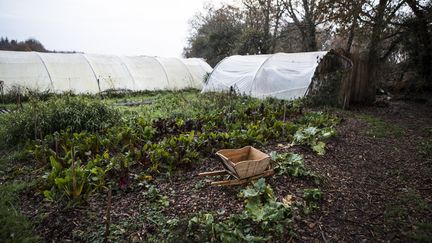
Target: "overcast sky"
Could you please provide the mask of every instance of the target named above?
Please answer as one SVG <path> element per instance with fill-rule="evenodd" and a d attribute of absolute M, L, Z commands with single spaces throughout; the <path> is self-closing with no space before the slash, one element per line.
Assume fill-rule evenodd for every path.
<path fill-rule="evenodd" d="M 190 29 L 188 22 L 196 12 L 202 9 L 207 0 L 0 0 L 0 35 L 12 39 L 24 40 L 31 37 L 41 41 L 48 50 L 81 51 L 88 53 L 130 55 L 146 55 L 172 57 L 180 57 Z"/>

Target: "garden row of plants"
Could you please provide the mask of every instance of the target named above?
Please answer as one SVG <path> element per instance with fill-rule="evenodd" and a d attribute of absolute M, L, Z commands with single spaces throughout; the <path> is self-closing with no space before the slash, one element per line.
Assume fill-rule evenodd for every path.
<path fill-rule="evenodd" d="M 163 213 L 164 208 L 170 207 L 170 199 L 158 190 L 156 186 L 150 183 L 142 183 L 145 185 L 143 194 L 147 202 L 139 207 L 141 217 L 134 218 L 130 221 L 122 221 L 111 224 L 109 228 L 111 233 L 107 239 L 113 241 L 127 240 L 132 241 L 136 240 L 148 242 L 267 242 L 278 242 L 296 236 L 291 227 L 295 216 L 306 215 L 317 209 L 322 196 L 321 190 L 317 188 L 305 188 L 299 198 L 289 194 L 279 200 L 270 185 L 266 183 L 265 179 L 261 178 L 253 184 L 245 188 L 239 190 L 238 198 L 243 201 L 243 210 L 223 217 L 224 210 L 211 211 L 207 212 L 203 211 L 182 217 L 166 217 Z M 303 156 L 291 153 L 281 153 L 272 152 L 271 156 L 275 164 L 276 177 L 285 176 L 291 176 L 309 180 L 319 181 L 319 177 L 305 168 Z M 106 237 L 106 228 L 93 229 L 83 238 L 79 237 L 75 240 L 96 241 Z M 150 230 L 152 234 L 145 234 L 139 239 L 130 238 L 136 231 L 140 232 Z M 196 186 L 195 190 L 201 190 L 201 186 Z"/>
<path fill-rule="evenodd" d="M 140 213 L 146 217 L 139 217 L 130 221 L 126 220 L 110 225 L 111 234 L 109 240 L 115 241 L 124 240 L 134 240 L 129 236 L 137 234 L 132 233 L 150 230 L 152 234 L 144 234 L 140 241 L 151 242 L 267 242 L 279 242 L 295 236 L 292 225 L 296 217 L 308 214 L 317 209 L 322 196 L 321 190 L 317 188 L 305 188 L 299 198 L 289 194 L 279 200 L 270 185 L 266 183 L 265 179 L 261 178 L 250 186 L 239 190 L 238 198 L 244 202 L 242 211 L 223 217 L 224 210 L 211 211 L 207 212 L 203 211 L 182 217 L 166 217 L 162 212 L 164 208 L 169 207 L 169 198 L 161 193 L 154 185 L 147 184 L 144 194 L 148 203 Z M 306 177 L 318 179 L 318 177 L 304 167 L 302 155 L 288 153 L 280 154 L 272 153 L 277 165 L 277 176 L 285 176 Z M 92 229 L 92 232 L 100 232 L 84 240 L 97 240 L 103 238 L 104 231 Z"/>
<path fill-rule="evenodd" d="M 120 112 L 98 100 L 93 100 L 83 97 L 71 97 L 56 98 L 45 101 L 32 100 L 21 110 L 4 116 L 2 135 L 7 146 L 25 146 L 35 161 L 46 168 L 45 180 L 41 188 L 47 198 L 53 200 L 66 199 L 78 199 L 83 196 L 107 187 L 127 188 L 133 182 L 130 174 L 131 170 L 139 171 L 139 175 L 134 178 L 139 181 L 147 176 L 162 173 L 172 174 L 180 170 L 187 170 L 198 164 L 202 158 L 210 156 L 218 149 L 240 147 L 247 145 L 261 146 L 270 141 L 277 141 L 308 145 L 319 154 L 325 153 L 325 141 L 335 133 L 333 128 L 338 122 L 337 118 L 325 113 L 304 112 L 301 102 L 290 102 L 271 99 L 261 100 L 230 94 L 208 94 L 190 102 L 196 112 L 187 116 L 177 113 L 170 116 L 150 119 L 135 112 Z"/>
<path fill-rule="evenodd" d="M 167 219 L 159 212 L 161 207 L 168 207 L 168 198 L 160 194 L 154 186 L 149 186 L 145 196 L 152 204 L 152 210 L 150 214 L 153 218 L 149 220 L 158 231 L 145 239 L 150 242 L 172 242 L 176 241 L 199 242 L 277 242 L 296 236 L 291 227 L 295 216 L 301 214 L 306 215 L 317 209 L 322 196 L 321 190 L 317 188 L 305 188 L 300 198 L 295 198 L 289 194 L 284 197 L 279 202 L 270 185 L 266 183 L 265 179 L 261 178 L 251 185 L 239 191 L 238 198 L 244 202 L 243 211 L 232 214 L 227 218 L 220 218 L 220 211 L 210 212 L 202 212 L 183 218 L 173 218 Z M 275 164 L 276 176 L 290 176 L 316 180 L 319 184 L 319 177 L 304 167 L 304 158 L 300 154 L 271 152 L 271 157 Z"/>
<path fill-rule="evenodd" d="M 302 201 L 294 201 L 290 198 L 284 198 L 283 202 L 278 202 L 269 185 L 261 180 L 251 187 L 242 190 L 239 196 L 245 203 L 243 212 L 231 215 L 228 219 L 220 219 L 216 212 L 204 212 L 181 219 L 166 219 L 158 208 L 169 206 L 167 197 L 159 194 L 155 186 L 147 182 L 158 175 L 170 175 L 192 169 L 220 148 L 236 148 L 251 144 L 260 148 L 270 143 L 304 144 L 319 154 L 324 154 L 327 139 L 335 135 L 334 128 L 339 121 L 338 117 L 325 113 L 311 111 L 305 108 L 302 101 L 289 102 L 272 99 L 261 100 L 233 94 L 211 94 L 201 95 L 188 91 L 183 93 L 151 94 L 152 104 L 132 109 L 111 106 L 116 100 L 107 100 L 83 96 L 73 96 L 52 97 L 40 100 L 32 98 L 18 111 L 0 117 L 2 142 L 2 148 L 24 151 L 30 163 L 36 163 L 43 173 L 32 185 L 49 201 L 78 203 L 94 193 L 105 192 L 108 188 L 120 190 L 147 185 L 146 198 L 160 206 L 146 209 L 146 215 L 155 219 L 142 219 L 146 222 L 153 222 L 160 232 L 154 235 L 154 241 L 184 237 L 188 240 L 233 242 L 244 241 L 264 241 L 281 239 L 286 236 L 295 211 L 299 208 L 306 214 L 318 206 L 317 201 L 321 195 L 319 189 L 305 189 Z M 307 177 L 318 182 L 319 178 L 305 168 L 302 156 L 295 154 L 281 154 L 271 153 L 277 176 Z M 99 240 L 103 235 L 95 236 Z"/>

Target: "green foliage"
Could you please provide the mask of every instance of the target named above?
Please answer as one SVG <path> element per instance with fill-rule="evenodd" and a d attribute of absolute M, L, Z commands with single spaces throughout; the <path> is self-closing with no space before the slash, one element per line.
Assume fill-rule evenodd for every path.
<path fill-rule="evenodd" d="M 294 143 L 299 144 L 306 144 L 310 146 L 318 155 L 324 155 L 326 151 L 325 150 L 325 141 L 332 137 L 336 135 L 334 127 L 338 124 L 339 120 L 338 118 L 329 114 L 320 112 L 313 113 L 309 113 L 302 117 L 300 121 L 302 125 L 298 128 L 294 135 Z"/>
<path fill-rule="evenodd" d="M 274 151 L 270 153 L 272 160 L 275 164 L 274 168 L 277 174 L 280 175 L 288 175 L 296 177 L 313 177 L 317 179 L 315 175 L 304 166 L 304 160 L 302 155 L 290 153 L 285 153 L 279 154 Z"/>
<path fill-rule="evenodd" d="M 0 133 L 4 139 L 6 145 L 11 146 L 25 142 L 29 139 L 41 139 L 47 135 L 64 130 L 69 130 L 73 132 L 79 132 L 84 131 L 95 132 L 104 130 L 114 125 L 119 123 L 120 117 L 118 112 L 110 108 L 101 102 L 80 97 L 74 97 L 66 96 L 64 97 L 51 99 L 45 102 L 33 100 L 21 110 L 11 113 L 5 115 L 5 120 Z"/>
<path fill-rule="evenodd" d="M 0 234 L 0 238 L 4 242 L 37 242 L 38 238 L 32 231 L 32 225 L 29 220 L 19 213 L 18 203 L 19 193 L 23 190 L 29 187 L 30 185 L 26 183 L 7 183 L 5 184 L 0 184 L 0 223 L 1 227 Z"/>
<path fill-rule="evenodd" d="M 146 225 L 157 229 L 153 234 L 145 236 L 147 241 L 155 242 L 179 240 L 200 242 L 213 241 L 229 242 L 250 241 L 280 241 L 289 234 L 289 225 L 292 220 L 292 212 L 296 207 L 291 208 L 291 204 L 278 202 L 271 188 L 262 180 L 243 190 L 239 195 L 244 201 L 244 211 L 222 219 L 215 213 L 200 213 L 194 218 L 169 218 L 163 214 L 163 208 L 169 206 L 168 197 L 161 194 L 155 186 L 147 184 L 145 176 L 155 177 L 160 173 L 174 174 L 181 170 L 188 170 L 221 148 L 236 148 L 248 145 L 261 146 L 271 142 L 285 142 L 310 145 L 314 143 L 324 142 L 333 135 L 335 125 L 339 122 L 338 118 L 325 113 L 312 112 L 303 114 L 303 100 L 285 101 L 273 99 L 260 100 L 231 93 L 202 95 L 189 91 L 184 93 L 145 94 L 155 100 L 144 106 L 113 112 L 123 117 L 111 125 L 89 130 L 81 130 L 74 126 L 37 135 L 36 140 L 31 137 L 27 144 L 28 148 L 21 156 L 16 155 L 21 163 L 34 159 L 41 168 L 46 169 L 45 174 L 38 186 L 43 193 L 47 201 L 55 202 L 79 203 L 84 199 L 109 187 L 117 190 L 134 189 L 135 182 L 139 186 L 147 185 L 144 193 L 146 199 L 139 219 L 134 218 L 112 223 L 110 239 L 114 241 L 128 239 L 128 233 L 138 231 L 137 225 Z M 295 154 L 272 154 L 276 164 L 276 172 L 280 175 L 287 175 L 299 177 L 316 177 L 304 167 L 303 157 Z M 101 228 L 92 233 L 76 232 L 77 240 L 87 236 L 89 241 L 102 238 L 104 230 Z M 51 110 L 43 106 L 61 98 L 24 105 L 30 107 L 38 105 L 42 109 Z M 76 97 L 67 97 L 63 99 L 81 101 L 91 103 L 88 98 Z M 311 200 L 303 206 L 309 210 L 319 204 Z M 194 186 L 198 191 L 205 184 L 200 182 Z M 104 103 L 110 104 L 114 100 L 109 100 Z M 57 101 L 62 104 L 68 101 Z M 136 97 L 125 96 L 132 99 Z"/>
<path fill-rule="evenodd" d="M 303 198 L 305 201 L 304 208 L 304 213 L 307 214 L 311 213 L 314 210 L 320 207 L 318 203 L 321 198 L 323 193 L 322 193 L 320 189 L 316 188 L 312 188 L 314 189 L 304 189 L 303 194 Z"/>
<path fill-rule="evenodd" d="M 167 196 L 161 195 L 158 189 L 153 185 L 148 185 L 147 188 L 147 192 L 144 193 L 145 197 L 154 205 L 158 208 L 161 207 L 168 207 L 169 205 L 169 201 Z"/>
<path fill-rule="evenodd" d="M 186 170 L 219 149 L 241 147 L 247 145 L 259 146 L 271 141 L 293 141 L 299 144 L 308 144 L 320 153 L 323 153 L 324 141 L 335 134 L 333 128 L 339 119 L 325 113 L 308 113 L 299 119 L 294 119 L 302 113 L 303 101 L 290 102 L 273 99 L 259 100 L 244 96 L 239 96 L 234 93 L 224 94 L 212 94 L 186 99 L 180 94 L 168 93 L 166 97 L 157 100 L 147 107 L 143 113 L 132 111 L 125 112 L 122 121 L 113 126 L 97 129 L 74 132 L 77 128 L 71 127 L 48 134 L 42 139 L 32 142 L 29 150 L 35 160 L 42 165 L 48 165 L 51 171 L 46 176 L 45 194 L 47 198 L 54 199 L 64 198 L 76 199 L 99 190 L 108 184 L 117 185 L 122 189 L 129 186 L 129 168 L 135 164 L 141 166 L 151 173 L 172 173 L 178 170 Z M 278 168 L 283 174 L 286 169 L 294 175 L 302 176 L 307 174 L 302 164 L 298 161 L 288 159 L 289 163 L 281 162 Z M 147 112 L 153 112 L 156 109 L 172 109 L 176 111 L 172 114 L 163 112 L 159 118 L 146 116 Z M 187 110 L 192 107 L 191 114 L 185 115 L 180 110 Z M 65 100 L 72 100 L 70 96 Z"/>
<path fill-rule="evenodd" d="M 4 180 L 5 181 L 12 180 L 17 176 L 24 173 L 25 171 L 29 169 L 21 166 L 20 165 L 24 163 L 25 163 L 31 159 L 31 157 L 29 153 L 25 150 L 14 150 L 10 151 L 7 151 L 8 155 L 3 157 L 0 157 L 0 182 Z"/>
<path fill-rule="evenodd" d="M 197 181 L 194 186 L 195 191 L 196 190 L 200 190 L 205 187 L 206 183 L 204 180 L 199 180 L 201 181 Z"/>
<path fill-rule="evenodd" d="M 128 168 L 134 163 L 145 160 L 140 148 L 153 137 L 153 129 L 149 126 L 139 117 L 131 119 L 129 126 L 120 126 L 108 128 L 104 134 L 87 132 L 73 133 L 66 131 L 57 132 L 51 135 L 47 135 L 42 141 L 33 145 L 30 152 L 36 160 L 41 164 L 48 164 L 51 170 L 46 176 L 46 189 L 44 193 L 46 197 L 50 199 L 61 198 L 64 196 L 68 198 L 78 199 L 84 194 L 88 195 L 95 191 L 105 188 L 107 182 L 118 182 L 120 188 L 124 188 L 128 186 Z"/>
<path fill-rule="evenodd" d="M 75 159 L 74 151 L 70 151 L 62 158 L 62 161 L 58 161 L 54 156 L 50 156 L 51 172 L 46 175 L 47 183 L 50 190 L 45 190 L 43 195 L 47 198 L 52 200 L 57 196 L 66 196 L 72 199 L 78 199 L 83 195 L 104 187 L 105 185 L 105 175 L 111 168 L 102 169 L 101 167 L 104 160 L 108 160 L 108 155 L 106 152 L 102 157 L 97 154 L 94 160 L 90 161 L 84 166 L 83 163 L 80 159 Z"/>
<path fill-rule="evenodd" d="M 202 23 L 196 23 L 197 27 L 196 31 L 189 39 L 189 47 L 185 48 L 184 53 L 186 57 L 204 57 L 210 65 L 214 67 L 219 61 L 233 53 L 235 46 L 239 39 L 242 30 L 240 20 L 238 19 L 239 15 L 235 8 L 228 6 L 224 6 L 219 9 L 210 8 L 206 16 L 200 16 Z"/>
<path fill-rule="evenodd" d="M 251 186 L 241 191 L 239 195 L 245 202 L 244 211 L 240 214 L 231 215 L 230 219 L 220 222 L 216 222 L 213 215 L 208 213 L 198 215 L 189 220 L 188 229 L 190 236 L 198 234 L 201 241 L 209 241 L 216 240 L 222 242 L 265 242 L 271 240 L 280 240 L 283 236 L 288 225 L 292 220 L 291 209 L 281 203 L 276 201 L 273 191 L 270 186 L 266 184 L 263 177 Z"/>
<path fill-rule="evenodd" d="M 176 167 L 184 165 L 189 165 L 194 162 L 198 160 L 199 156 L 198 152 L 195 149 L 195 137 L 194 130 L 188 134 L 180 134 L 177 138 L 176 136 L 168 137 L 164 139 L 158 143 L 150 144 L 149 143 L 144 145 L 142 150 L 144 154 L 145 153 L 152 164 L 152 170 L 158 171 L 160 165 L 169 172 L 172 172 Z"/>
<path fill-rule="evenodd" d="M 247 188 L 240 193 L 240 197 L 245 199 L 245 210 L 247 217 L 251 219 L 255 222 L 263 222 L 264 224 L 260 225 L 265 228 L 262 230 L 270 230 L 266 227 L 270 227 L 274 230 L 279 233 L 283 233 L 283 224 L 281 224 L 285 219 L 288 213 L 289 213 L 286 207 L 281 203 L 276 201 L 273 191 L 271 187 L 265 183 L 265 179 L 261 178 L 251 187 Z M 275 224 L 271 226 L 267 224 Z"/>

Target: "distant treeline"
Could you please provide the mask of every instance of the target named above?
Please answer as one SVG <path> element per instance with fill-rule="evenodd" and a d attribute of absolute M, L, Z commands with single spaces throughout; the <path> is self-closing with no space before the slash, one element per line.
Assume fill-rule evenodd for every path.
<path fill-rule="evenodd" d="M 30 38 L 24 41 L 13 40 L 13 39 L 10 40 L 6 37 L 1 37 L 0 40 L 0 50 L 15 51 L 34 51 L 41 52 L 62 53 L 78 53 L 75 51 L 63 51 L 47 50 L 41 42 L 33 38 Z"/>

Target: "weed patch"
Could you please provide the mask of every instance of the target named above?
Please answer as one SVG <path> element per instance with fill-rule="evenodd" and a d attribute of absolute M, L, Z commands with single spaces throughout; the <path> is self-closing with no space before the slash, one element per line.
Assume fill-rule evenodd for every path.
<path fill-rule="evenodd" d="M 393 124 L 382 120 L 382 119 L 372 116 L 363 114 L 355 116 L 359 119 L 364 121 L 368 123 L 368 128 L 365 133 L 369 136 L 376 138 L 384 138 L 388 137 L 393 138 L 399 138 L 403 137 L 405 133 L 405 129 L 397 124 Z"/>
<path fill-rule="evenodd" d="M 66 96 L 62 98 L 51 99 L 45 102 L 33 100 L 21 110 L 4 115 L 3 123 L 0 132 L 4 142 L 3 146 L 11 146 L 23 143 L 30 139 L 42 139 L 47 135 L 65 130 L 76 132 L 86 131 L 95 132 L 103 130 L 119 123 L 120 117 L 118 112 L 99 101 L 80 97 L 72 97 Z"/>
<path fill-rule="evenodd" d="M 432 222 L 420 222 L 422 223 L 418 223 L 414 226 L 412 231 L 408 233 L 408 237 L 416 241 L 421 242 L 431 242 L 432 236 Z"/>
<path fill-rule="evenodd" d="M 420 141 L 419 148 L 420 154 L 425 157 L 428 158 L 432 158 L 432 127 L 426 127 L 424 130 L 425 136 L 426 134 L 426 139 L 425 139 L 422 141 Z"/>
<path fill-rule="evenodd" d="M 408 188 L 402 192 L 397 195 L 397 200 L 394 202 L 386 206 L 384 213 L 384 217 L 386 222 L 400 226 L 400 221 L 405 222 L 406 218 L 407 219 L 413 218 L 414 215 L 426 215 L 430 213 L 431 207 L 429 203 L 419 194 L 415 190 Z M 412 222 L 410 219 L 410 224 L 403 226 L 407 229 L 405 233 L 409 238 L 417 240 L 421 242 L 428 242 L 426 239 L 432 235 L 432 231 L 431 224 L 427 222 Z"/>
<path fill-rule="evenodd" d="M 18 194 L 23 190 L 29 187 L 30 185 L 26 183 L 8 183 L 0 185 L 0 223 L 1 227 L 0 234 L 0 238 L 5 242 L 37 242 L 38 238 L 32 231 L 32 225 L 30 221 L 22 215 L 16 205 L 18 200 Z"/>

